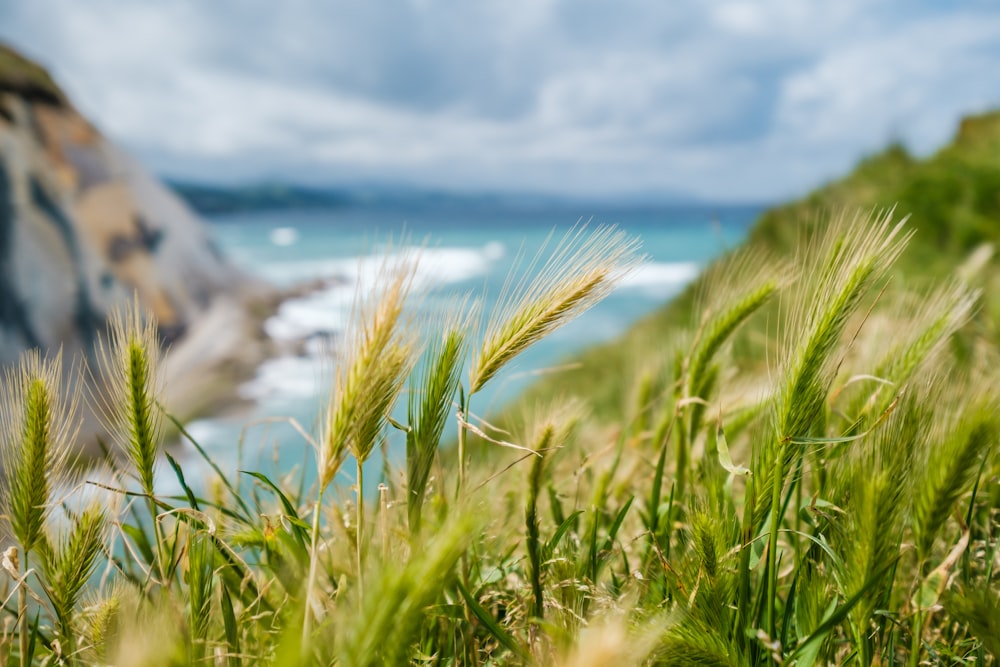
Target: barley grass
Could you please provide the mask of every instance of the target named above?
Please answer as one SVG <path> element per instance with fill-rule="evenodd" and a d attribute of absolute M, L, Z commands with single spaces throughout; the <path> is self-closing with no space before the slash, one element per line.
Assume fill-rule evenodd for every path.
<path fill-rule="evenodd" d="M 410 258 L 404 257 L 398 265 L 384 264 L 380 271 L 378 284 L 372 294 L 356 296 L 351 328 L 345 336 L 345 352 L 340 361 L 317 453 L 318 491 L 313 513 L 311 566 L 307 586 L 305 621 L 302 638 L 303 647 L 308 647 L 311 615 L 316 584 L 321 514 L 325 489 L 329 486 L 348 452 L 354 455 L 356 463 L 356 503 L 355 546 L 358 582 L 363 581 L 364 559 L 364 525 L 365 521 L 363 465 L 380 440 L 392 409 L 416 360 L 416 348 L 412 329 L 403 321 L 405 302 L 411 287 L 415 266 Z"/>
<path fill-rule="evenodd" d="M 61 353 L 49 361 L 42 360 L 38 353 L 30 350 L 23 356 L 19 365 L 5 374 L 0 401 L 0 446 L 7 469 L 7 477 L 1 498 L 14 537 L 21 548 L 20 563 L 22 571 L 12 564 L 12 574 L 18 581 L 19 651 L 22 665 L 28 662 L 30 623 L 28 603 L 29 591 L 26 579 L 31 572 L 30 559 L 40 550 L 43 562 L 48 546 L 45 525 L 52 508 L 51 491 L 64 477 L 64 468 L 77 426 L 75 401 L 64 399 L 61 370 Z"/>
<path fill-rule="evenodd" d="M 51 541 L 42 552 L 41 566 L 46 582 L 46 590 L 57 621 L 60 649 L 65 656 L 73 656 L 76 651 L 75 641 L 77 630 L 77 605 L 85 587 L 97 566 L 105 536 L 106 515 L 99 505 L 91 504 L 73 518 L 72 526 L 66 534 Z"/>
<path fill-rule="evenodd" d="M 469 375 L 469 394 L 475 394 L 504 366 L 528 347 L 584 311 L 608 294 L 619 281 L 636 267 L 639 260 L 637 240 L 628 238 L 625 233 L 610 227 L 602 227 L 587 235 L 585 227 L 579 227 L 559 242 L 540 270 L 525 284 L 524 280 L 515 286 L 509 285 L 499 301 L 500 305 L 487 324 L 483 342 L 475 355 Z"/>
<path fill-rule="evenodd" d="M 506 365 L 531 345 L 585 311 L 608 294 L 618 282 L 636 268 L 643 258 L 638 254 L 639 241 L 612 227 L 600 227 L 588 235 L 585 226 L 579 226 L 569 233 L 558 243 L 538 272 L 528 280 L 529 271 L 515 284 L 510 276 L 498 301 L 497 311 L 489 318 L 482 342 L 471 363 L 468 392 L 463 394 L 460 409 L 464 419 L 469 415 L 469 398 L 476 393 Z M 457 493 L 461 493 L 466 468 L 465 427 L 459 427 L 459 464 Z M 532 266 L 541 259 L 543 249 L 533 262 Z"/>
<path fill-rule="evenodd" d="M 0 432 L 3 460 L 8 462 L 7 483 L 2 495 L 4 511 L 10 519 L 15 537 L 25 551 L 32 551 L 44 537 L 44 523 L 51 509 L 50 494 L 52 487 L 65 477 L 62 472 L 66 465 L 69 449 L 77 428 L 77 402 L 63 394 L 61 353 L 50 361 L 43 361 L 36 352 L 27 352 L 18 366 L 5 374 L 0 401 Z"/>
<path fill-rule="evenodd" d="M 98 376 L 95 383 L 99 388 L 93 394 L 96 412 L 102 415 L 109 433 L 124 454 L 138 478 L 142 492 L 152 497 L 157 455 L 161 442 L 163 417 L 156 398 L 161 390 L 159 374 L 160 355 L 155 319 L 141 312 L 137 304 L 128 309 L 115 311 L 110 321 L 108 339 L 100 341 L 98 347 Z"/>
<path fill-rule="evenodd" d="M 783 381 L 775 404 L 773 441 L 752 464 L 755 496 L 753 500 L 755 515 L 749 532 L 754 533 L 765 515 L 770 515 L 767 569 L 770 577 L 767 610 L 769 636 L 774 637 L 777 630 L 777 557 L 782 493 L 802 454 L 802 440 L 814 436 L 817 422 L 825 415 L 823 405 L 833 379 L 833 352 L 843 336 L 846 325 L 869 288 L 888 268 L 903 248 L 896 240 L 902 226 L 893 223 L 891 212 L 878 215 L 872 220 L 859 216 L 846 225 L 834 225 L 843 229 L 827 241 L 817 254 L 819 270 L 810 279 L 809 289 L 804 292 L 808 299 L 796 308 L 799 320 L 793 321 L 789 329 L 789 345 L 782 371 Z"/>
<path fill-rule="evenodd" d="M 415 266 L 411 260 L 404 259 L 399 265 L 383 265 L 375 292 L 367 295 L 358 295 L 351 327 L 344 337 L 343 349 L 347 352 L 339 360 L 335 383 L 325 418 L 318 463 L 321 488 L 328 486 L 339 469 L 345 455 L 350 452 L 360 461 L 366 460 L 377 443 L 392 406 L 402 390 L 406 377 L 414 362 L 415 347 L 412 329 L 403 322 L 405 301 L 410 290 Z"/>
<path fill-rule="evenodd" d="M 425 353 L 424 369 L 411 383 L 408 405 L 409 428 L 406 441 L 407 481 L 407 495 L 409 526 L 412 533 L 419 534 L 423 507 L 431 471 L 459 384 L 468 345 L 468 332 L 477 318 L 478 308 L 464 300 L 456 306 L 454 315 L 446 318 L 441 334 L 432 340 Z"/>
<path fill-rule="evenodd" d="M 952 282 L 931 291 L 885 280 L 907 236 L 888 213 L 837 220 L 789 265 L 734 256 L 719 261 L 687 327 L 666 332 L 652 357 L 624 365 L 619 417 L 610 422 L 589 417 L 588 395 L 556 397 L 522 410 L 506 433 L 484 425 L 478 432 L 510 446 L 469 451 L 464 444 L 471 398 L 523 350 L 601 295 L 636 261 L 634 244 L 614 231 L 577 232 L 556 251 L 539 284 L 509 284 L 501 311 L 491 314 L 480 338 L 469 300 L 417 329 L 406 307 L 413 275 L 408 267 L 387 270 L 338 351 L 334 388 L 319 427 L 315 466 L 270 476 L 249 469 L 197 492 L 189 483 L 194 473 L 161 447 L 154 325 L 134 309 L 118 317 L 97 358 L 108 389 L 96 402 L 119 452 L 111 473 L 87 484 L 83 503 L 59 470 L 75 443 L 74 379 L 57 375 L 62 363 L 30 355 L 4 378 L 1 421 L 8 484 L 3 493 L 3 519 L 13 545 L 3 553 L 8 624 L 0 627 L 0 650 L 12 664 L 221 665 L 742 665 L 997 664 L 1000 503 L 997 409 L 1000 357 L 983 336 L 994 325 L 978 304 L 989 296 Z M 375 503 L 366 502 L 361 467 L 392 429 L 405 431 L 406 461 L 388 465 Z M 357 489 L 333 482 L 349 456 L 358 463 Z M 408 382 L 406 424 L 389 417 Z M 177 495 L 158 493 L 158 475 L 173 474 Z M 445 425 L 453 412 L 460 423 L 458 444 L 449 443 Z M 213 475 L 225 471 L 198 445 Z"/>

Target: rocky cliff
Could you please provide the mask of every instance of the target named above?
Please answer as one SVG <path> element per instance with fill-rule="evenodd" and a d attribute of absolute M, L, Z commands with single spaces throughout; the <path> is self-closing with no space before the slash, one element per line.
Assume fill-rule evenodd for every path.
<path fill-rule="evenodd" d="M 109 311 L 135 295 L 157 319 L 164 342 L 175 342 L 210 305 L 215 295 L 238 287 L 239 274 L 220 258 L 202 224 L 174 195 L 83 118 L 42 68 L 0 45 L 0 363 L 10 363 L 26 347 L 55 348 L 62 345 L 68 353 L 88 352 Z"/>
<path fill-rule="evenodd" d="M 76 110 L 43 68 L 0 44 L 0 365 L 8 365 L 26 348 L 63 349 L 65 359 L 92 356 L 97 333 L 103 331 L 109 314 L 135 296 L 158 321 L 160 338 L 171 349 L 167 366 L 167 388 L 174 397 L 175 411 L 182 415 L 200 411 L 219 399 L 221 376 L 252 364 L 262 351 L 254 348 L 252 319 L 247 316 L 247 298 L 261 296 L 261 286 L 252 284 L 219 255 L 204 225 L 175 195 L 106 138 Z"/>

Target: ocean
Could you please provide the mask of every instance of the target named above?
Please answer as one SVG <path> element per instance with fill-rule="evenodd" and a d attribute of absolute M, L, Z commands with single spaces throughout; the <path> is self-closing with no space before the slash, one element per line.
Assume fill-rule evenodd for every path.
<path fill-rule="evenodd" d="M 591 209 L 584 205 L 539 206 L 448 205 L 383 206 L 267 211 L 210 217 L 207 222 L 222 253 L 250 273 L 283 288 L 320 279 L 332 282 L 322 290 L 285 302 L 264 327 L 277 340 L 307 340 L 302 349 L 264 362 L 254 378 L 237 389 L 252 407 L 236 414 L 194 421 L 186 427 L 226 473 L 235 477 L 242 468 L 280 476 L 313 467 L 314 454 L 305 436 L 289 423 L 293 420 L 312 437 L 318 432 L 318 417 L 328 400 L 334 364 L 329 351 L 348 322 L 357 288 L 377 274 L 387 254 L 392 258 L 409 249 L 419 255 L 413 298 L 416 321 L 431 319 L 447 305 L 467 295 L 479 300 L 485 313 L 491 312 L 510 273 L 538 270 L 530 263 L 549 238 L 549 249 L 574 226 L 614 225 L 639 238 L 648 261 L 609 296 L 579 318 L 529 349 L 477 396 L 472 409 L 483 417 L 517 396 L 538 373 L 558 366 L 569 356 L 587 346 L 612 339 L 678 293 L 713 258 L 740 243 L 762 208 L 749 206 L 631 207 Z M 402 438 L 388 442 L 388 462 L 397 467 L 402 464 Z M 382 474 L 382 460 L 372 460 L 365 476 Z M 185 468 L 199 468 L 198 460 L 188 452 L 183 454 Z M 161 471 L 161 480 L 169 486 L 168 473 Z"/>

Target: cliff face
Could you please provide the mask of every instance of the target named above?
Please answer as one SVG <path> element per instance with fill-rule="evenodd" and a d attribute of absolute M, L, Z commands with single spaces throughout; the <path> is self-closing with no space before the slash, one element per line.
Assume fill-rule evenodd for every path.
<path fill-rule="evenodd" d="M 157 318 L 164 343 L 179 340 L 220 293 L 238 288 L 242 277 L 220 257 L 202 224 L 179 199 L 81 117 L 43 69 L 0 44 L 0 364 L 10 363 L 28 346 L 53 350 L 62 345 L 68 358 L 80 352 L 90 355 L 97 332 L 103 330 L 108 313 L 134 296 Z"/>

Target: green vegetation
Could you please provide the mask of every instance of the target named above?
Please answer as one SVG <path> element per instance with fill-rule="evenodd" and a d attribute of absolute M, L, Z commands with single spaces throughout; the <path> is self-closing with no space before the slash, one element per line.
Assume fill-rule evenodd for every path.
<path fill-rule="evenodd" d="M 980 244 L 1000 242 L 1000 111 L 964 120 L 954 142 L 922 162 L 910 156 L 902 146 L 896 145 L 863 161 L 852 174 L 811 194 L 805 200 L 769 211 L 754 229 L 750 241 L 784 252 L 794 248 L 800 236 L 814 233 L 819 212 L 894 206 L 910 216 L 910 225 L 917 233 L 906 255 L 897 268 L 905 276 L 929 278 L 946 273 Z"/>
<path fill-rule="evenodd" d="M 60 397 L 59 364 L 30 355 L 5 381 L 0 435 L 11 480 L 1 498 L 13 545 L 4 553 L 6 616 L 0 650 L 10 663 L 163 665 L 610 664 L 766 665 L 996 663 L 1000 605 L 997 584 L 999 383 L 996 348 L 973 319 L 982 294 L 963 277 L 913 294 L 891 276 L 911 235 L 890 213 L 841 218 L 800 247 L 796 260 L 780 263 L 749 249 L 719 261 L 699 288 L 696 325 L 664 331 L 633 365 L 619 367 L 621 418 L 588 414 L 588 401 L 553 399 L 532 405 L 500 431 L 475 416 L 476 393 L 512 358 L 605 294 L 637 261 L 635 242 L 610 229 L 566 238 L 531 284 L 514 282 L 481 336 L 475 336 L 466 302 L 432 323 L 412 322 L 404 307 L 413 273 L 406 267 L 385 275 L 379 291 L 357 308 L 320 434 L 314 441 L 315 467 L 279 478 L 246 471 L 199 497 L 174 459 L 164 456 L 184 493 L 159 495 L 153 473 L 165 416 L 156 398 L 157 353 L 149 328 L 134 311 L 117 319 L 100 358 L 105 393 L 91 397 L 115 438 L 120 462 L 112 480 L 80 487 L 64 501 L 63 461 L 72 444 L 75 404 Z M 360 466 L 394 430 L 407 440 L 405 465 L 366 493 Z M 389 416 L 409 377 L 407 424 Z M 332 483 L 356 460 L 354 490 Z M 443 449 L 454 409 L 460 447 Z"/>
<path fill-rule="evenodd" d="M 800 200 L 767 211 L 756 224 L 739 252 L 758 257 L 760 264 L 788 259 L 829 226 L 831 220 L 843 212 L 888 210 L 892 208 L 906 217 L 913 237 L 893 268 L 897 280 L 902 280 L 910 291 L 924 291 L 959 271 L 985 294 L 975 319 L 976 332 L 994 342 L 1000 342 L 995 323 L 1000 320 L 1000 270 L 992 254 L 1000 240 L 1000 110 L 963 120 L 954 141 L 923 161 L 912 156 L 900 145 L 893 145 L 881 153 L 864 159 L 850 175 L 824 186 Z M 628 376 L 619 369 L 647 366 L 651 359 L 662 359 L 664 346 L 673 344 L 676 337 L 699 327 L 699 319 L 714 306 L 711 298 L 722 271 L 732 273 L 730 258 L 707 271 L 674 300 L 633 327 L 624 338 L 589 350 L 576 358 L 578 369 L 551 375 L 528 391 L 527 402 L 554 395 L 583 395 L 597 416 L 610 422 L 621 419 L 625 406 L 621 398 L 629 395 Z M 763 308 L 732 342 L 732 363 L 743 371 L 768 372 L 763 361 L 776 353 L 764 345 L 780 316 L 774 306 Z M 739 278 L 721 276 L 729 284 L 739 284 Z"/>

